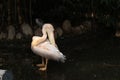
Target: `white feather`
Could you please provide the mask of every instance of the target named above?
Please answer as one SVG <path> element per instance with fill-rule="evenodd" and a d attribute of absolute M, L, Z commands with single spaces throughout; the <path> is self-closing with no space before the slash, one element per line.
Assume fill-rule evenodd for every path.
<path fill-rule="evenodd" d="M 51 45 L 49 41 L 47 40 L 43 42 L 36 46 L 30 48 L 34 51 L 32 52 L 37 53 L 35 54 L 39 55 L 45 58 L 59 61 L 64 62 L 66 58 L 65 57 L 58 49 L 59 48 L 54 47 L 56 46 Z M 36 37 L 36 35 L 34 38 L 33 36 L 33 40 L 38 38 Z"/>

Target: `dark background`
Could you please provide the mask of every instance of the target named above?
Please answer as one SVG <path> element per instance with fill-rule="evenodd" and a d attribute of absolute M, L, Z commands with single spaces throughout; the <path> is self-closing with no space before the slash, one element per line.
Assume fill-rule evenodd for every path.
<path fill-rule="evenodd" d="M 14 78 L 16 80 L 52 80 L 120 80 L 120 39 L 120 0 L 0 0 L 0 65 L 1 69 L 5 69 L 9 70 L 13 72 Z M 45 23 L 51 23 L 54 27 L 56 31 L 55 32 L 57 36 L 56 38 L 56 42 L 60 50 L 67 58 L 66 62 L 64 64 L 54 61 L 50 60 L 48 65 L 48 69 L 46 72 L 42 72 L 38 71 L 38 67 L 34 66 L 38 63 L 40 63 L 41 59 L 40 56 L 35 55 L 31 50 L 31 44 L 32 36 L 34 36 L 37 29 L 40 28 L 35 22 L 36 17 L 37 19 L 38 17 L 41 22 L 41 26 Z M 8 28 L 6 28 L 10 25 L 12 25 L 15 30 L 15 37 L 19 31 L 19 33 L 23 36 L 19 39 L 16 39 L 16 37 L 11 38 L 13 39 L 8 39 Z M 21 27 L 24 23 L 28 25 L 28 27 L 34 32 L 29 35 L 27 35 L 22 31 Z M 62 35 L 59 35 L 59 31 L 58 33 L 56 32 L 59 27 L 62 31 Z M 68 22 L 66 23 L 64 22 L 67 20 Z M 26 25 L 22 26 L 26 28 Z M 27 29 L 23 30 L 27 32 Z M 66 26 L 62 24 L 66 24 Z M 9 29 L 12 30 L 12 28 Z"/>

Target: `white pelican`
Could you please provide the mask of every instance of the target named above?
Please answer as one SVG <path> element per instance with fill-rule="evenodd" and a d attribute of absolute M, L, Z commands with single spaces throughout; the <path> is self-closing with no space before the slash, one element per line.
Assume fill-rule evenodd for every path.
<path fill-rule="evenodd" d="M 36 65 L 41 67 L 40 68 L 39 70 L 45 71 L 47 69 L 48 59 L 50 59 L 58 61 L 64 62 L 66 58 L 65 57 L 59 50 L 57 47 L 56 42 L 55 44 L 54 33 L 54 29 L 52 25 L 50 24 L 44 24 L 42 28 L 42 33 L 43 33 L 42 37 L 36 36 L 34 36 L 32 37 L 31 48 L 34 53 L 42 57 L 42 64 L 40 64 Z M 45 57 L 45 62 L 44 60 Z"/>

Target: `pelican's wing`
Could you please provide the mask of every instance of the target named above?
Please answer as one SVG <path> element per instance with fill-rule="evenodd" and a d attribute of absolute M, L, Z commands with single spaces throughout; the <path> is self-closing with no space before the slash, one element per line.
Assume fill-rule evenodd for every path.
<path fill-rule="evenodd" d="M 66 58 L 65 57 L 58 49 L 59 48 L 54 47 L 56 46 L 51 45 L 49 41 L 47 39 L 45 42 L 40 44 L 37 46 L 33 47 L 33 52 L 45 58 L 51 59 L 64 62 Z"/>
<path fill-rule="evenodd" d="M 43 46 L 47 49 L 53 52 L 60 52 L 58 48 L 57 49 L 57 45 L 55 46 L 50 44 L 50 43 L 47 39 L 44 43 L 44 44 L 41 45 Z"/>
<path fill-rule="evenodd" d="M 55 47 L 58 45 L 55 46 L 50 44 L 50 43 L 47 39 L 43 46 L 49 51 L 51 52 L 50 55 L 53 54 L 54 58 L 56 55 L 56 61 L 58 59 L 63 62 L 64 62 L 65 58 L 66 59 L 64 55 L 63 56 L 62 52 L 59 51 L 58 47 Z"/>

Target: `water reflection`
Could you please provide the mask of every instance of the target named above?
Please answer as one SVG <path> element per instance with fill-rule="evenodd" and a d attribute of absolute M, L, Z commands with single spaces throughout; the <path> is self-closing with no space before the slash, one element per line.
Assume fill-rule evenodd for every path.
<path fill-rule="evenodd" d="M 41 80 L 67 80 L 65 78 L 65 74 L 64 73 L 52 72 L 53 73 L 49 72 L 40 72 Z"/>
<path fill-rule="evenodd" d="M 106 59 L 102 60 L 102 58 L 99 57 L 99 59 L 101 59 L 101 61 L 98 61 L 98 59 L 87 57 L 81 58 L 83 57 L 78 58 L 76 55 L 76 58 L 71 57 L 73 58 L 68 57 L 68 60 L 64 64 L 56 62 L 50 61 L 48 66 L 48 70 L 46 72 L 42 72 L 37 69 L 39 68 L 35 66 L 32 64 L 36 62 L 31 61 L 33 60 L 28 58 L 27 59 L 25 58 L 11 59 L 15 61 L 13 61 L 7 62 L 7 66 L 5 63 L 3 66 L 0 67 L 3 69 L 11 70 L 13 74 L 14 78 L 14 80 L 89 80 L 87 79 L 92 80 L 111 80 L 115 79 L 118 80 L 120 72 L 119 70 L 120 68 L 115 66 L 106 66 L 108 63 L 112 65 L 114 64 L 108 62 L 116 62 L 116 60 L 111 61 Z M 118 60 L 117 62 L 119 62 Z"/>
<path fill-rule="evenodd" d="M 120 66 L 119 68 L 120 62 L 120 57 L 118 53 L 120 53 L 120 39 L 111 38 L 107 39 L 100 40 L 95 38 L 90 41 L 88 40 L 84 41 L 83 39 L 83 43 L 81 40 L 80 46 L 78 43 L 71 46 L 67 44 L 63 46 L 60 46 L 61 49 L 67 57 L 67 59 L 65 63 L 60 63 L 52 61 L 49 61 L 48 69 L 46 72 L 42 72 L 37 69 L 39 68 L 34 65 L 40 61 L 38 60 L 42 60 L 38 56 L 34 55 L 30 49 L 26 50 L 18 49 L 17 48 L 15 52 L 13 48 L 10 53 L 10 51 L 2 50 L 4 51 L 3 53 L 1 49 L 0 51 L 1 69 L 11 70 L 13 74 L 14 78 L 14 80 L 120 80 Z M 71 42 L 75 42 L 77 41 L 73 41 Z"/>
<path fill-rule="evenodd" d="M 38 57 L 36 56 L 32 58 L 26 58 L 18 56 L 14 56 L 13 58 L 13 55 L 10 57 L 9 55 L 9 58 L 5 58 L 5 62 L 3 63 L 2 64 L 1 69 L 11 70 L 12 74 L 13 72 L 14 80 L 65 80 L 65 75 L 63 71 L 62 70 L 62 69 L 64 65 L 62 63 L 58 64 L 60 63 L 50 61 L 49 69 L 46 71 L 45 72 L 39 71 L 37 66 L 35 66 L 36 63 L 32 60 L 35 58 L 37 59 Z M 26 54 L 25 51 L 24 54 Z M 15 54 L 13 53 L 11 54 Z"/>

